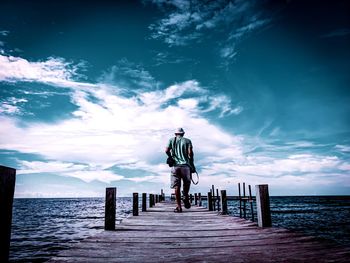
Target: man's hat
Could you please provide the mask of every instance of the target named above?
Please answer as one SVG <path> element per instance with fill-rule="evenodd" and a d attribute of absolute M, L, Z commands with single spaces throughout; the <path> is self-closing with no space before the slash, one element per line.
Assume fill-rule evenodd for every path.
<path fill-rule="evenodd" d="M 175 130 L 175 134 L 184 134 L 185 133 L 183 129 L 184 128 L 178 128 Z"/>

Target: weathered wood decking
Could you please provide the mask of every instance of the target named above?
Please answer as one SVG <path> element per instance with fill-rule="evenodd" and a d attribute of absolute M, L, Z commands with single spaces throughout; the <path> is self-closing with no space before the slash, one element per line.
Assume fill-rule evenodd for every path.
<path fill-rule="evenodd" d="M 193 207 L 180 213 L 173 213 L 174 203 L 158 203 L 155 207 L 151 208 L 137 216 L 128 218 L 118 225 L 116 231 L 105 231 L 95 236 L 88 238 L 66 250 L 48 262 L 169 262 L 350 262 L 350 250 L 332 245 L 321 243 L 310 237 L 306 237 L 281 228 L 258 228 L 256 224 L 239 218 L 219 215 L 215 212 L 210 212 L 202 207 Z"/>

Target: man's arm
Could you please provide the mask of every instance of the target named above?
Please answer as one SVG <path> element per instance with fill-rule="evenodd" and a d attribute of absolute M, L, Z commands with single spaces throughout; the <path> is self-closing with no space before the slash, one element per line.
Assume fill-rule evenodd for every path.
<path fill-rule="evenodd" d="M 171 157 L 171 152 L 169 147 L 166 147 L 165 149 L 165 153 L 166 153 L 168 157 Z"/>
<path fill-rule="evenodd" d="M 165 153 L 166 153 L 168 157 L 172 157 L 171 156 L 172 143 L 171 138 L 168 142 L 168 144 L 165 149 Z"/>
<path fill-rule="evenodd" d="M 192 146 L 191 144 L 188 148 L 189 163 L 191 171 L 191 173 L 194 173 L 196 170 L 194 163 L 194 155 Z"/>
<path fill-rule="evenodd" d="M 193 160 L 194 155 L 192 145 L 188 147 L 188 155 L 190 160 Z"/>

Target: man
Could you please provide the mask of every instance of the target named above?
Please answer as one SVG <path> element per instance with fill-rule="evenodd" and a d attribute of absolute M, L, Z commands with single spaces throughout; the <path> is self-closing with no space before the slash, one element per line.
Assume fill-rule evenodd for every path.
<path fill-rule="evenodd" d="M 190 139 L 184 137 L 185 132 L 182 128 L 178 128 L 175 132 L 175 137 L 171 138 L 165 150 L 166 154 L 174 159 L 175 163 L 171 170 L 171 188 L 175 189 L 175 194 L 177 206 L 174 210 L 174 212 L 182 212 L 181 199 L 181 180 L 183 181 L 183 185 L 184 203 L 185 208 L 189 209 L 191 206 L 188 193 L 190 188 L 191 180 L 191 172 L 190 167 L 193 163 L 193 153 L 192 144 Z"/>

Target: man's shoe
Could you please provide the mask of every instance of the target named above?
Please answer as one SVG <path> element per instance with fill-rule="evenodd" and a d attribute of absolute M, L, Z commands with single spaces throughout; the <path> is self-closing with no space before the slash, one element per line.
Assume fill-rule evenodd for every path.
<path fill-rule="evenodd" d="M 184 205 L 186 209 L 187 209 L 191 208 L 191 204 L 189 198 L 190 197 L 185 197 L 183 201 L 184 201 Z"/>
<path fill-rule="evenodd" d="M 175 213 L 181 213 L 182 211 L 182 209 L 178 207 L 177 206 L 174 210 Z"/>

